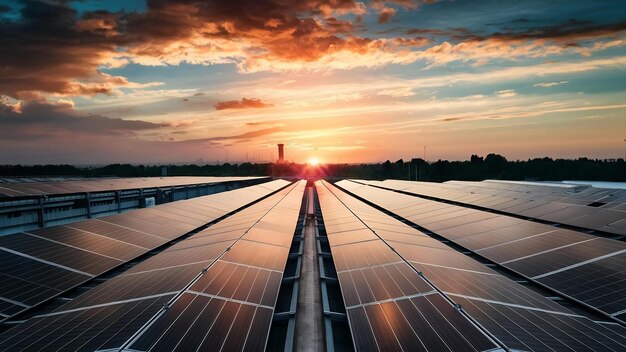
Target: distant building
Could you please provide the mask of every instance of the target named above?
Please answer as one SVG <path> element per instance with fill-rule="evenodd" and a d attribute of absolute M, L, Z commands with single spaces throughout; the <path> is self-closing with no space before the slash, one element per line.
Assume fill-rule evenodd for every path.
<path fill-rule="evenodd" d="M 283 145 L 282 143 L 277 145 L 278 147 L 278 162 L 280 163 L 284 162 L 284 143 Z"/>

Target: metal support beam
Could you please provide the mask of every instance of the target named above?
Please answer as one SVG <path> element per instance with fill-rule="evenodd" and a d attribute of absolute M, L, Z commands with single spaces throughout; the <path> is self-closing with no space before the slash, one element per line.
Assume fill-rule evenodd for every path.
<path fill-rule="evenodd" d="M 45 207 L 44 203 L 45 203 L 46 196 L 40 196 L 38 202 L 39 202 L 38 217 L 39 227 L 45 227 L 46 222 L 45 221 Z"/>
<path fill-rule="evenodd" d="M 87 218 L 90 219 L 92 218 L 91 205 L 91 197 L 89 192 L 85 193 L 86 208 L 87 212 Z"/>

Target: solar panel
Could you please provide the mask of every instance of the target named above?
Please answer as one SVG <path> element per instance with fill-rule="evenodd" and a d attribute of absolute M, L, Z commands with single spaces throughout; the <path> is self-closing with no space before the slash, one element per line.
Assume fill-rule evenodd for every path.
<path fill-rule="evenodd" d="M 626 256 L 623 250 L 617 254 L 603 257 L 597 260 L 592 260 L 558 270 L 536 277 L 536 280 L 561 292 L 566 292 L 569 296 L 586 303 L 617 318 L 623 318 L 624 308 L 626 304 L 626 289 L 624 283 L 624 271 L 626 267 Z M 592 287 L 588 286 L 589 282 L 594 283 Z"/>
<path fill-rule="evenodd" d="M 409 262 L 415 270 L 421 271 L 426 278 L 453 301 L 461 304 L 462 308 L 480 324 L 493 334 L 508 347 L 514 349 L 552 350 L 556 345 L 559 350 L 572 346 L 586 345 L 586 350 L 610 350 L 619 351 L 626 346 L 626 330 L 622 327 L 615 331 L 566 309 L 562 306 L 497 273 L 489 268 L 454 250 L 447 248 L 438 248 L 434 245 L 429 245 L 428 241 L 439 242 L 406 225 L 407 230 L 402 242 L 395 241 L 394 234 L 388 237 L 389 232 L 376 233 L 384 240 L 401 256 Z M 345 195 L 341 198 L 360 218 L 363 205 Z M 363 196 L 378 193 L 369 189 L 359 190 L 353 186 L 351 191 Z M 584 336 L 578 335 L 578 327 L 584 325 L 589 327 Z M 492 310 L 490 314 L 484 314 L 482 304 L 488 304 Z M 617 291 L 614 297 L 624 294 L 616 287 L 607 287 L 607 290 Z M 615 340 L 611 343 L 605 343 L 606 335 L 610 335 Z M 408 236 L 420 237 L 420 241 L 409 241 Z M 564 284 L 575 282 L 571 277 L 563 280 Z M 388 222 L 399 224 L 397 220 L 389 218 Z M 612 303 L 617 299 L 613 297 L 607 297 Z M 554 325 L 557 320 L 560 324 L 556 329 Z M 516 313 L 507 315 L 514 308 Z M 605 272 L 597 277 L 606 277 Z M 568 341 L 565 347 L 561 341 Z M 349 298 L 354 295 L 349 291 Z M 369 226 L 368 220 L 363 221 Z"/>
<path fill-rule="evenodd" d="M 545 351 L 623 351 L 626 346 L 623 327 L 617 326 L 618 332 L 614 331 L 602 324 L 598 324 L 586 318 L 546 311 L 526 309 L 512 305 L 504 305 L 481 300 L 455 297 L 456 301 L 467 310 L 489 330 L 498 336 L 500 340 L 508 346 L 520 350 Z M 538 320 L 543 324 L 537 325 Z"/>
<path fill-rule="evenodd" d="M 33 351 L 44 351 L 83 350 L 87 351 L 104 350 L 117 347 L 131 336 L 148 319 L 156 314 L 174 295 L 162 296 L 102 306 L 91 307 L 79 310 L 65 312 L 45 317 L 36 317 L 23 324 L 0 335 L 0 351 L 26 350 Z"/>
<path fill-rule="evenodd" d="M 5 183 L 0 183 L 0 192 L 6 196 L 15 197 L 33 196 L 38 195 L 65 194 L 91 192 L 102 192 L 114 190 L 125 190 L 145 188 L 168 187 L 214 183 L 230 182 L 251 180 L 265 178 L 263 177 L 152 177 L 148 178 L 114 178 L 90 179 L 67 181 L 43 182 Z M 265 189 L 277 190 L 271 186 Z"/>
<path fill-rule="evenodd" d="M 327 183 L 318 181 L 316 185 L 333 258 L 337 272 L 355 347 L 358 351 L 431 350 L 443 351 L 472 350 L 492 350 L 498 346 L 460 313 L 398 255 L 378 237 L 371 239 L 374 232 L 352 213 L 355 209 L 347 206 L 338 199 Z M 362 240 L 339 244 L 333 237 L 346 235 L 341 224 L 357 221 L 371 233 L 356 230 L 353 234 L 362 233 Z M 380 214 L 370 210 L 364 217 L 380 218 Z M 336 215 L 342 221 L 337 221 Z"/>
<path fill-rule="evenodd" d="M 153 208 L 136 210 L 131 212 L 78 222 L 69 225 L 40 229 L 29 232 L 0 237 L 0 280 L 3 284 L 0 290 L 0 301 L 4 302 L 0 309 L 0 319 L 6 319 L 26 309 L 50 299 L 67 290 L 83 283 L 163 244 L 245 205 L 271 192 L 272 187 L 283 187 L 289 183 L 285 181 L 274 181 L 264 187 L 255 186 L 163 205 Z M 208 251 L 189 248 L 176 255 L 165 254 L 158 259 L 153 258 L 144 265 L 158 268 L 176 261 L 178 256 L 183 256 L 190 263 L 206 257 Z M 209 207 L 213 210 L 200 217 L 197 211 Z M 177 214 L 170 213 L 169 209 L 177 209 Z M 197 210 L 186 211 L 186 205 Z M 214 210 L 216 205 L 224 210 Z M 214 252 L 222 252 L 221 247 Z"/>
<path fill-rule="evenodd" d="M 625 190 L 612 190 L 581 186 L 548 184 L 544 185 L 489 181 L 479 182 L 454 181 L 441 184 L 435 183 L 394 180 L 378 181 L 365 181 L 359 180 L 358 182 L 379 187 L 461 203 L 466 205 L 479 206 L 486 208 L 505 212 L 509 214 L 601 231 L 622 235 L 626 235 L 626 226 L 610 226 L 626 219 Z M 589 207 L 592 203 L 597 203 L 599 207 Z"/>
<path fill-rule="evenodd" d="M 229 242 L 221 242 L 183 248 L 172 247 L 141 263 L 121 275 L 109 280 L 45 316 L 33 318 L 0 335 L 0 350 L 27 348 L 34 350 L 46 350 L 60 347 L 70 350 L 85 348 L 86 339 L 94 337 L 93 342 L 99 344 L 98 348 L 119 348 L 136 334 L 140 334 L 148 321 L 159 316 L 158 323 L 178 310 L 185 312 L 186 304 L 193 304 L 194 309 L 188 312 L 195 315 L 184 321 L 189 329 L 194 329 L 195 323 L 206 324 L 205 318 L 213 312 L 215 304 L 210 293 L 203 293 L 202 280 L 218 278 L 216 271 L 224 264 L 230 266 L 225 260 L 219 261 L 202 275 L 205 269 L 216 259 L 226 253 L 244 252 L 248 250 L 241 242 L 253 242 L 242 240 L 233 245 L 234 240 Z M 242 341 L 222 328 L 229 320 L 240 326 L 258 325 L 262 322 L 266 323 L 264 330 L 259 327 L 256 331 L 265 331 L 264 344 L 270 324 L 256 305 L 272 313 L 285 264 L 283 261 L 281 270 L 267 270 L 259 268 L 256 279 L 260 284 L 251 286 L 250 300 L 262 293 L 259 303 L 243 304 L 240 300 L 243 291 L 235 290 L 243 277 L 228 276 L 225 284 L 216 294 L 223 294 L 220 299 L 225 302 L 218 312 L 224 315 L 204 346 L 217 347 L 213 344 L 224 334 L 231 346 L 235 346 Z M 301 199 L 305 183 L 300 182 L 224 220 L 238 221 L 238 214 L 247 219 L 251 213 L 260 214 L 250 229 L 240 231 L 240 237 L 252 232 L 257 222 L 266 212 L 279 211 L 285 223 L 291 223 L 290 231 L 282 232 L 283 236 L 291 238 L 295 229 L 300 203 L 294 203 L 291 199 Z M 151 340 L 142 335 L 142 343 L 163 344 L 160 339 Z M 201 278 L 185 294 L 180 293 L 197 278 Z M 132 318 L 125 313 L 121 313 L 123 309 L 134 310 L 135 314 Z M 257 349 L 258 337 L 251 334 L 250 340 Z M 288 203 L 290 207 L 275 209 L 276 204 Z M 191 341 L 182 339 L 181 346 L 187 346 Z M 252 265 L 234 265 L 247 270 Z M 162 309 L 165 303 L 172 304 L 167 311 Z M 56 324 L 62 324 L 58 329 L 47 331 Z M 213 237 L 201 232 L 197 234 L 204 238 Z M 252 208 L 264 209 L 265 213 L 260 213 Z M 29 336 L 37 336 L 39 340 L 33 341 Z M 191 241 L 195 235 L 181 242 Z M 166 336 L 172 336 L 166 331 L 161 331 Z M 271 273 L 265 277 L 261 271 Z M 155 328 L 163 324 L 150 325 Z M 145 307 L 138 313 L 138 307 Z M 289 246 L 282 250 L 288 252 Z M 258 311 L 259 316 L 251 314 Z M 179 297 L 172 303 L 171 299 Z"/>
<path fill-rule="evenodd" d="M 102 233 L 84 231 L 70 226 L 58 226 L 54 227 L 41 229 L 29 232 L 29 235 L 39 237 L 47 240 L 88 251 L 109 257 L 115 258 L 123 261 L 127 261 L 144 253 L 148 248 L 143 247 L 102 235 Z"/>
<path fill-rule="evenodd" d="M 28 258 L 36 258 L 42 261 L 52 263 L 62 267 L 70 268 L 91 275 L 96 275 L 123 263 L 124 261 L 109 257 L 97 254 L 93 252 L 80 249 L 26 234 L 21 233 L 12 235 L 0 236 L 0 250 L 15 252 Z"/>
<path fill-rule="evenodd" d="M 149 327 L 130 343 L 131 350 L 160 350 L 177 351 L 200 350 L 230 351 L 235 350 L 258 351 L 264 350 L 270 324 L 287 258 L 290 243 L 294 233 L 304 189 L 305 182 L 301 181 L 289 195 L 244 234 L 242 238 L 238 241 L 196 281 L 191 285 L 177 301 Z M 264 229 L 277 218 L 282 218 L 282 225 L 270 235 Z"/>
<path fill-rule="evenodd" d="M 460 244 L 466 244 L 471 249 L 475 249 L 477 253 L 519 273 L 532 280 L 542 278 L 548 273 L 559 273 L 573 266 L 579 270 L 592 269 L 582 264 L 609 256 L 615 256 L 617 260 L 626 254 L 623 250 L 626 246 L 623 242 L 598 237 L 570 230 L 555 230 L 554 226 L 528 222 L 529 233 L 525 233 L 524 225 L 515 225 L 478 234 L 474 233 L 477 229 L 470 224 L 458 225 L 459 221 L 450 221 L 458 216 L 437 217 L 435 222 L 421 219 L 411 214 L 407 219 Z M 415 206 L 427 207 L 431 204 L 442 205 L 440 202 L 416 198 L 411 196 L 394 193 L 394 199 L 387 197 L 390 191 L 366 186 L 358 187 L 352 186 L 352 192 L 404 217 L 407 202 L 415 198 Z M 597 309 L 615 318 L 626 308 L 626 300 L 619 300 L 609 305 L 590 298 L 596 295 L 602 295 L 607 293 L 608 284 L 598 277 L 581 273 L 576 280 L 578 286 L 583 287 L 588 296 L 580 296 L 579 301 L 593 309 Z M 547 279 L 539 282 L 569 298 L 579 293 L 579 288 L 553 285 L 551 280 Z M 470 211 L 462 214 L 485 213 L 479 210 L 465 209 L 457 205 L 443 204 L 449 208 L 449 214 L 459 214 L 462 210 Z M 617 282 L 626 282 L 626 270 L 612 271 L 612 281 Z M 513 223 L 504 215 L 498 215 L 485 221 Z M 488 243 L 492 241 L 492 245 L 478 249 L 479 243 Z M 468 240 L 463 240 L 464 226 L 467 226 Z M 456 230 L 446 234 L 446 228 Z M 350 181 L 340 181 L 339 186 Z M 476 243 L 472 240 L 477 238 L 481 241 Z M 403 206 L 398 210 L 393 210 L 399 208 L 399 203 Z M 509 241 L 501 241 L 503 237 Z M 509 232 L 512 228 L 516 231 Z"/>

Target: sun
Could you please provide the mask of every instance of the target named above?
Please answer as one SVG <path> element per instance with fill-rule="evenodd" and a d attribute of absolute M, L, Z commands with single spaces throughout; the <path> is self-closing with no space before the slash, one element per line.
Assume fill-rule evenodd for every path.
<path fill-rule="evenodd" d="M 315 157 L 311 157 L 310 159 L 309 157 L 308 164 L 311 166 L 318 166 L 320 162 L 320 160 L 319 159 Z"/>

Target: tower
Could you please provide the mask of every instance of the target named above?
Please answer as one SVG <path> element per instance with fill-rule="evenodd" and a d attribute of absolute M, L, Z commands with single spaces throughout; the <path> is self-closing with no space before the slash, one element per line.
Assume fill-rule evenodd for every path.
<path fill-rule="evenodd" d="M 284 143 L 283 145 L 282 143 L 277 145 L 278 147 L 278 162 L 284 162 Z"/>

